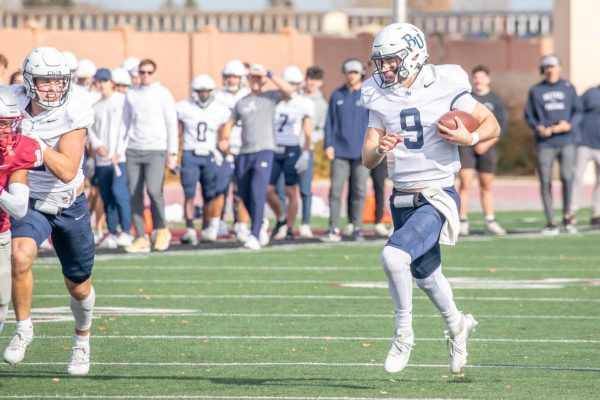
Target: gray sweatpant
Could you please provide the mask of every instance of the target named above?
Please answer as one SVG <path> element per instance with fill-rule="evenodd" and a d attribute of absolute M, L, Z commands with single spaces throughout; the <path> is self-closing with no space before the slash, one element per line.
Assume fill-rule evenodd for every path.
<path fill-rule="evenodd" d="M 339 228 L 341 209 L 341 197 L 346 182 L 349 182 L 349 208 L 351 209 L 349 213 L 352 217 L 350 223 L 354 224 L 355 229 L 362 229 L 362 219 L 365 201 L 366 183 L 369 174 L 369 170 L 363 166 L 361 160 L 352 160 L 335 158 L 331 163 L 331 185 L 329 197 L 330 212 L 329 223 L 329 229 Z"/>
<path fill-rule="evenodd" d="M 552 168 L 553 162 L 556 158 L 559 162 L 560 176 L 562 187 L 563 214 L 567 214 L 570 211 L 575 155 L 575 146 L 571 144 L 563 147 L 537 147 L 537 164 L 541 188 L 541 194 L 547 223 L 554 223 L 553 205 L 552 196 Z"/>
<path fill-rule="evenodd" d="M 592 199 L 592 217 L 600 217 L 600 149 L 593 148 L 586 146 L 577 146 L 576 151 L 575 173 L 574 175 L 572 191 L 572 199 L 570 209 L 570 214 L 574 215 L 577 212 L 581 205 L 581 187 L 587 165 L 590 160 L 594 162 L 596 177 L 596 181 L 594 187 Z"/>
<path fill-rule="evenodd" d="M 145 234 L 143 211 L 144 213 L 144 184 L 150 199 L 153 229 L 161 229 L 165 227 L 165 212 L 163 192 L 163 188 L 167 151 L 153 150 L 136 150 L 130 149 L 126 151 L 127 163 L 127 170 L 129 181 L 129 192 L 131 200 L 131 207 L 132 215 L 137 237 L 143 237 Z"/>

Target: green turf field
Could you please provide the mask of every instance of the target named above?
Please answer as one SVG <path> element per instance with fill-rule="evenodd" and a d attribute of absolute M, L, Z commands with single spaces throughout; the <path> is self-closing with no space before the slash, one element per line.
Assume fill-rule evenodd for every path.
<path fill-rule="evenodd" d="M 390 343 L 393 326 L 392 308 L 378 257 L 384 241 L 330 245 L 310 245 L 269 248 L 259 253 L 240 251 L 160 254 L 141 257 L 98 258 L 94 273 L 98 312 L 93 327 L 91 372 L 86 378 L 71 378 L 66 374 L 72 321 L 35 323 L 36 338 L 21 366 L 0 365 L 0 398 L 98 398 L 297 399 L 450 398 L 487 399 L 591 399 L 600 397 L 600 235 L 592 233 L 573 236 L 544 237 L 516 236 L 494 239 L 479 236 L 462 240 L 457 247 L 444 247 L 444 270 L 453 283 L 459 308 L 474 315 L 480 323 L 469 345 L 469 363 L 464 380 L 453 379 L 448 372 L 442 321 L 423 293 L 415 289 L 414 326 L 417 342 L 408 368 L 397 376 L 385 373 L 382 365 Z M 50 258 L 35 265 L 34 315 L 39 318 L 69 317 L 68 300 L 58 265 Z M 2 350 L 14 325 L 10 323 L 0 337 Z"/>

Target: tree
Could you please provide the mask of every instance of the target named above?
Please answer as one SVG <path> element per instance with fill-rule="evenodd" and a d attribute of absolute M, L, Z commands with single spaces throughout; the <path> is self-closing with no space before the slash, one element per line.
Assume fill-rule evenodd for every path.
<path fill-rule="evenodd" d="M 50 7 L 64 7 L 62 8 L 71 7 L 75 4 L 73 0 L 23 0 L 23 7 L 26 8 Z"/>
<path fill-rule="evenodd" d="M 189 9 L 197 9 L 198 7 L 197 1 L 195 0 L 186 0 L 184 6 L 184 8 Z"/>
<path fill-rule="evenodd" d="M 172 9 L 176 7 L 176 6 L 173 0 L 165 0 L 161 8 L 166 9 Z"/>

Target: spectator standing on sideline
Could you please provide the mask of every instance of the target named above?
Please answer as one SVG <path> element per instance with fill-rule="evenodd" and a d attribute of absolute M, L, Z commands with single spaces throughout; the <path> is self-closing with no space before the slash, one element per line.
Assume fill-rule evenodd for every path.
<path fill-rule="evenodd" d="M 369 170 L 363 166 L 361 159 L 361 153 L 364 137 L 368 123 L 369 111 L 360 105 L 362 81 L 365 75 L 365 69 L 362 63 L 356 59 L 347 59 L 341 69 L 345 76 L 346 83 L 331 94 L 324 133 L 324 146 L 326 154 L 331 163 L 331 185 L 329 197 L 330 212 L 329 228 L 322 240 L 329 241 L 341 241 L 339 226 L 341 207 L 341 198 L 345 183 L 349 182 L 349 206 L 348 215 L 352 218 L 348 221 L 352 226 L 352 236 L 356 239 L 362 238 L 362 220 L 364 207 L 366 179 L 369 175 Z"/>
<path fill-rule="evenodd" d="M 471 146 L 459 146 L 458 149 L 462 168 L 459 173 L 460 185 L 459 193 L 460 197 L 460 234 L 464 236 L 469 235 L 468 209 L 469 203 L 469 192 L 476 172 L 478 172 L 480 197 L 485 219 L 484 230 L 486 234 L 497 235 L 503 235 L 507 233 L 495 219 L 492 186 L 498 162 L 498 155 L 496 149 L 497 138 Z M 506 129 L 506 113 L 504 103 L 498 94 L 492 91 L 490 87 L 491 82 L 489 69 L 483 65 L 478 65 L 471 71 L 471 83 L 473 88 L 472 97 L 490 109 L 500 124 L 502 135 Z"/>
<path fill-rule="evenodd" d="M 93 105 L 94 113 L 94 123 L 88 131 L 88 137 L 95 156 L 95 176 L 103 202 L 109 234 L 99 243 L 99 247 L 111 249 L 130 246 L 133 240 L 131 233 L 131 208 L 129 195 L 125 153 L 126 147 L 126 132 L 122 117 L 125 95 L 115 91 L 115 84 L 110 70 L 103 68 L 97 70 L 94 78 L 96 87 L 102 98 Z M 121 224 L 121 234 L 117 233 L 117 223 Z"/>
<path fill-rule="evenodd" d="M 580 139 L 576 149 L 576 165 L 573 184 L 572 200 L 569 214 L 574 217 L 581 204 L 581 187 L 586 167 L 589 161 L 593 160 L 595 166 L 596 180 L 594 187 L 592 201 L 592 216 L 589 224 L 594 228 L 600 228 L 600 86 L 595 86 L 584 93 L 581 98 L 583 114 Z"/>
<path fill-rule="evenodd" d="M 245 247 L 254 250 L 259 250 L 270 241 L 267 233 L 268 221 L 263 220 L 267 192 L 273 161 L 273 154 L 275 147 L 274 120 L 276 106 L 283 96 L 291 96 L 294 90 L 289 84 L 260 64 L 254 64 L 250 67 L 248 80 L 251 93 L 236 103 L 231 117 L 223 127 L 219 144 L 219 149 L 227 154 L 229 150 L 229 142 L 231 130 L 240 119 L 242 123 L 242 142 L 239 156 L 236 160 L 235 169 L 239 195 L 250 214 L 251 224 L 251 235 L 244 244 Z M 272 80 L 279 90 L 262 91 L 268 79 Z"/>
<path fill-rule="evenodd" d="M 536 142 L 537 164 L 541 187 L 541 193 L 547 224 L 542 233 L 550 235 L 559 234 L 559 229 L 555 222 L 551 190 L 553 161 L 557 159 L 560 165 L 560 177 L 562 184 L 563 216 L 563 227 L 567 233 L 575 233 L 576 229 L 573 223 L 573 217 L 570 213 L 575 151 L 574 140 L 574 132 L 581 120 L 581 106 L 575 89 L 570 82 L 560 77 L 561 67 L 559 58 L 555 55 L 547 55 L 540 60 L 540 72 L 544 75 L 544 79 L 530 89 L 525 110 L 525 118 L 530 128 L 534 130 Z"/>
<path fill-rule="evenodd" d="M 324 99 L 321 90 L 323 83 L 324 71 L 318 65 L 307 68 L 305 81 L 303 89 L 303 94 L 314 103 L 314 115 L 312 119 L 313 125 L 313 131 L 309 155 L 309 160 L 307 170 L 300 174 L 300 192 L 302 203 L 302 217 L 299 232 L 300 237 L 305 238 L 312 238 L 313 234 L 310 227 L 312 199 L 312 183 L 314 172 L 314 145 L 324 137 L 324 130 L 327 114 L 327 103 Z"/>
<path fill-rule="evenodd" d="M 2 54 L 0 54 L 0 85 L 4 85 L 7 84 L 6 73 L 7 73 L 8 63 L 8 59 Z"/>
<path fill-rule="evenodd" d="M 165 165 L 173 172 L 177 165 L 178 139 L 178 122 L 175 102 L 169 90 L 160 84 L 156 78 L 156 63 L 150 59 L 140 61 L 139 68 L 140 84 L 131 88 L 127 93 L 123 113 L 123 118 L 129 137 L 126 155 L 133 221 L 136 231 L 136 238 L 132 244 L 124 249 L 129 253 L 150 252 L 150 241 L 145 234 L 144 213 L 144 187 L 145 185 L 150 199 L 153 227 L 154 231 L 151 236 L 154 251 L 163 251 L 168 249 L 172 235 L 166 226 L 163 187 Z"/>
<path fill-rule="evenodd" d="M 13 72 L 10 77 L 9 85 L 18 84 L 22 84 L 23 82 L 23 75 L 22 71 L 18 70 L 18 71 Z"/>

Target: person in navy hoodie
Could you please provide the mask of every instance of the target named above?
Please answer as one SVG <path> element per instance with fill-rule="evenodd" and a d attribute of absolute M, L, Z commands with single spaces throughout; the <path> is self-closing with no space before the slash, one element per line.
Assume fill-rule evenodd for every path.
<path fill-rule="evenodd" d="M 592 216 L 590 222 L 591 227 L 596 229 L 600 228 L 600 122 L 600 86 L 595 86 L 586 91 L 581 98 L 583 113 L 582 122 L 580 128 L 580 137 L 577 144 L 576 153 L 575 175 L 574 175 L 572 199 L 570 211 L 570 215 L 575 215 L 581 204 L 581 187 L 586 167 L 589 161 L 593 160 L 595 166 L 596 176 L 592 199 Z"/>
<path fill-rule="evenodd" d="M 348 59 L 343 63 L 342 70 L 345 76 L 346 83 L 331 94 L 324 132 L 324 147 L 326 155 L 331 162 L 331 185 L 329 199 L 330 211 L 329 228 L 322 240 L 336 242 L 341 240 L 339 225 L 341 209 L 341 196 L 346 182 L 349 182 L 348 205 L 349 224 L 353 228 L 352 236 L 356 239 L 362 239 L 362 219 L 365 201 L 366 181 L 370 171 L 362 165 L 361 154 L 364 137 L 368 123 L 369 111 L 360 104 L 362 80 L 366 72 L 362 62 L 356 59 Z"/>
<path fill-rule="evenodd" d="M 570 208 L 575 156 L 575 132 L 581 120 L 581 105 L 575 89 L 570 82 L 560 77 L 561 67 L 559 58 L 555 55 L 547 55 L 540 60 L 540 72 L 544 75 L 544 79 L 530 89 L 525 110 L 525 118 L 527 123 L 534 132 L 536 141 L 537 165 L 540 181 L 542 198 L 547 224 L 542 233 L 552 235 L 560 233 L 554 218 L 551 187 L 552 179 L 552 166 L 554 159 L 558 160 L 560 167 L 560 177 L 562 184 L 563 216 L 563 226 L 566 232 L 575 234 L 574 218 L 569 212 Z"/>

